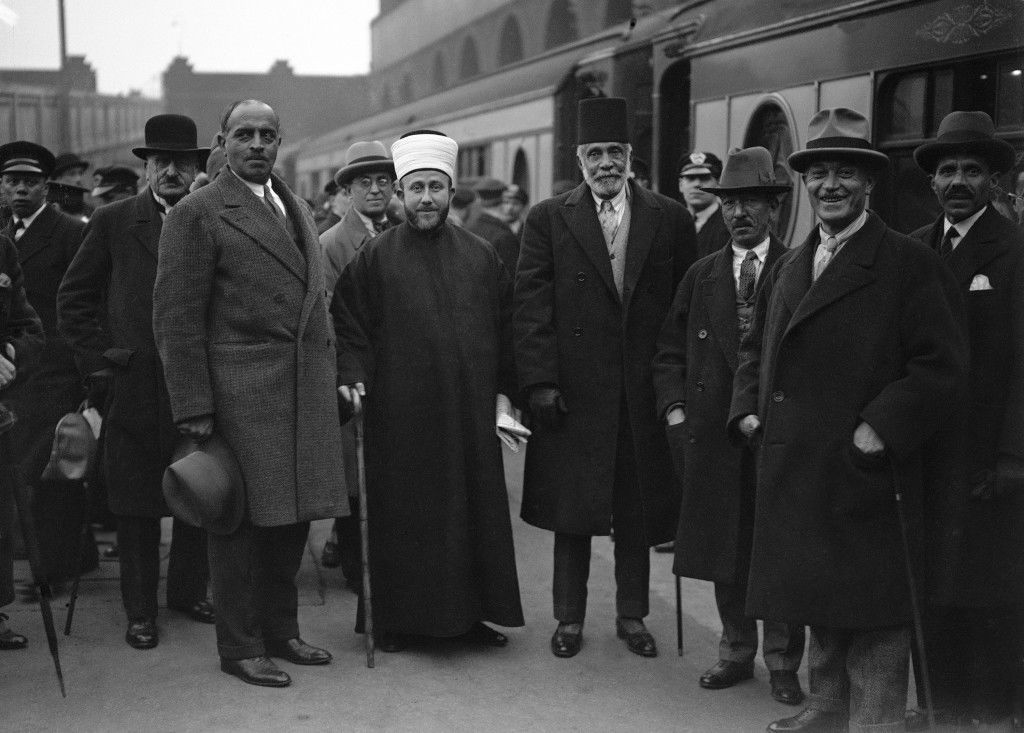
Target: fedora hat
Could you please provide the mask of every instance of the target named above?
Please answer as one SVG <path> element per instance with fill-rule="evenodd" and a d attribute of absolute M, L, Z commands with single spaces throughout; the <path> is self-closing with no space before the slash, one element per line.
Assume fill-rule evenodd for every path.
<path fill-rule="evenodd" d="M 339 186 L 348 185 L 354 178 L 363 173 L 375 171 L 387 172 L 394 178 L 396 174 L 394 163 L 382 142 L 376 141 L 360 141 L 352 144 L 345 153 L 345 166 L 338 170 L 334 180 Z"/>
<path fill-rule="evenodd" d="M 45 480 L 65 480 L 72 481 L 81 480 L 87 477 L 95 461 L 97 450 L 97 440 L 87 419 L 78 411 L 65 414 L 57 423 L 49 461 L 44 469 L 41 478 Z"/>
<path fill-rule="evenodd" d="M 230 534 L 240 525 L 245 505 L 244 479 L 236 456 L 225 440 L 216 432 L 202 444 L 187 438 L 178 443 L 170 464 L 163 474 L 162 489 L 166 503 L 175 516 L 194 526 L 201 527 L 215 534 Z"/>
<path fill-rule="evenodd" d="M 804 173 L 814 161 L 833 159 L 853 160 L 874 171 L 881 171 L 889 166 L 888 156 L 874 149 L 871 144 L 868 120 L 857 111 L 842 107 L 822 109 L 813 116 L 808 126 L 808 137 L 805 149 L 792 153 L 787 160 L 793 170 Z"/>
<path fill-rule="evenodd" d="M 936 140 L 925 143 L 915 149 L 913 154 L 916 163 L 929 174 L 933 174 L 941 158 L 949 155 L 971 153 L 976 154 L 986 159 L 994 172 L 1004 173 L 1013 168 L 1016 156 L 1014 148 L 1006 141 L 995 137 L 995 126 L 990 116 L 982 111 L 954 111 L 944 117 L 938 128 Z"/>
<path fill-rule="evenodd" d="M 197 128 L 195 122 L 189 117 L 177 114 L 160 114 L 147 119 L 145 126 L 145 145 L 132 150 L 133 154 L 144 160 L 152 153 L 198 153 L 200 168 L 204 167 L 211 148 L 198 146 Z"/>
<path fill-rule="evenodd" d="M 759 191 L 769 194 L 781 194 L 791 190 L 791 186 L 777 181 L 774 172 L 774 162 L 768 150 L 763 147 L 756 146 L 734 151 L 728 156 L 718 185 L 701 187 L 703 191 L 717 195 L 734 191 Z"/>

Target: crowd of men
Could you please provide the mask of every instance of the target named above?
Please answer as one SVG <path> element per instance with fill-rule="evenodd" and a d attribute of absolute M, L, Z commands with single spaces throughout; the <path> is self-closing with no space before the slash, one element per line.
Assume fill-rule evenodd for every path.
<path fill-rule="evenodd" d="M 774 230 L 789 183 L 777 178 L 778 163 L 764 147 L 687 154 L 679 163 L 679 201 L 652 191 L 630 144 L 625 99 L 599 98 L 580 102 L 576 153 L 583 181 L 527 210 L 524 192 L 489 178 L 459 189 L 456 140 L 434 130 L 409 131 L 388 148 L 378 141 L 356 141 L 330 186 L 322 222 L 273 170 L 282 137 L 278 113 L 258 99 L 230 104 L 211 148 L 200 146 L 191 118 L 161 114 L 146 123 L 142 191 L 129 168 L 107 168 L 97 176 L 89 222 L 46 201 L 53 186 L 79 185 L 87 164 L 22 140 L 0 146 L 0 195 L 10 214 L 0 239 L 0 387 L 12 456 L 32 487 L 36 529 L 53 580 L 96 564 L 75 550 L 85 506 L 63 478 L 44 478 L 55 423 L 85 399 L 103 414 L 101 474 L 117 527 L 127 644 L 142 649 L 157 646 L 160 517 L 175 514 L 166 605 L 215 626 L 221 669 L 252 685 L 285 686 L 292 680 L 272 659 L 319 666 L 333 657 L 299 635 L 296 578 L 312 519 L 336 519 L 322 559 L 362 595 L 361 565 L 368 562 L 374 618 L 355 618 L 357 632 L 372 624 L 379 648 L 396 653 L 426 637 L 458 637 L 473 645 L 504 646 L 509 638 L 494 628 L 524 625 L 500 445 L 526 446 L 522 520 L 554 533 L 551 653 L 569 659 L 583 650 L 592 537 L 614 535 L 616 634 L 638 656 L 659 654 L 647 626 L 651 546 L 670 548 L 676 575 L 712 581 L 722 626 L 719 659 L 698 681 L 714 691 L 751 679 L 759 638 L 774 700 L 797 706 L 806 700 L 797 675 L 806 648 L 810 690 L 801 713 L 770 723 L 768 731 L 889 731 L 924 728 L 931 714 L 949 728 L 1010 730 L 1024 676 L 1024 233 L 992 203 L 999 175 L 1014 170 L 1017 156 L 984 112 L 954 111 L 914 154 L 943 211 L 932 224 L 912 233 L 897 233 L 867 207 L 890 159 L 872 146 L 865 116 L 844 107 L 821 110 L 809 122 L 805 145 L 786 161 L 801 178 L 817 223 L 790 249 Z M 10 485 L 0 496 L 0 606 L 13 600 Z M 364 456 L 368 538 L 360 537 L 357 468 Z M 0 650 L 27 645 L 0 617 Z M 920 709 L 906 713 L 912 658 Z"/>

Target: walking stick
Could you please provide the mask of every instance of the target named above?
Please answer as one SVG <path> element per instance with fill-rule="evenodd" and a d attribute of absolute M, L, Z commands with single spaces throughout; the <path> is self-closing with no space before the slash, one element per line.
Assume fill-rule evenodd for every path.
<path fill-rule="evenodd" d="M 681 583 L 680 576 L 675 575 L 675 600 L 676 620 L 677 648 L 678 656 L 683 656 L 683 635 L 681 605 Z"/>
<path fill-rule="evenodd" d="M 368 518 L 364 448 L 364 436 L 362 415 L 356 415 L 354 427 L 356 446 L 358 494 L 359 500 L 359 518 L 361 550 L 362 588 L 363 592 L 364 616 L 364 636 L 366 652 L 366 663 L 368 668 L 374 668 L 374 641 L 372 607 L 369 555 Z"/>
<path fill-rule="evenodd" d="M 897 512 L 905 561 L 906 572 L 909 588 L 914 627 L 916 645 L 920 661 L 920 669 L 925 696 L 926 711 L 929 729 L 934 730 L 936 726 L 929 668 L 925 651 L 924 631 L 919 601 L 910 551 L 909 533 L 904 504 L 902 490 L 895 462 L 891 462 Z"/>
<path fill-rule="evenodd" d="M 89 540 L 91 536 L 90 510 L 91 504 L 90 486 L 88 480 L 83 480 L 83 489 L 85 496 L 85 507 L 78 551 L 76 573 L 72 587 L 69 600 L 66 605 L 67 611 L 64 629 L 64 636 L 70 635 L 80 586 L 82 561 L 85 556 Z"/>
<path fill-rule="evenodd" d="M 52 592 L 43 569 L 37 536 L 31 510 L 31 504 L 28 489 L 23 480 L 21 468 L 11 460 L 11 447 L 9 431 L 5 431 L 0 436 L 0 459 L 3 465 L 3 480 L 7 481 L 15 502 L 34 584 L 37 587 L 41 613 L 50 652 L 53 659 L 56 674 L 62 696 L 67 698 L 59 655 L 57 636 L 50 604 Z"/>

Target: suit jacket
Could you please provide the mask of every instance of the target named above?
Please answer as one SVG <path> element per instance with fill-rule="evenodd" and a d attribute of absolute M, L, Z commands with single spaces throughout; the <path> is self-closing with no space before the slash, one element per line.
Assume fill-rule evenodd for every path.
<path fill-rule="evenodd" d="M 726 429 L 740 342 L 736 305 L 736 285 L 733 273 L 733 252 L 731 244 L 697 262 L 688 270 L 678 289 L 658 338 L 658 350 L 652 363 L 657 413 L 663 416 L 672 403 L 685 404 L 685 422 L 665 428 L 682 489 L 682 500 L 676 538 L 674 572 L 679 575 L 730 584 L 745 584 L 753 513 L 752 466 L 743 467 L 748 450 L 731 442 Z M 759 286 L 766 281 L 771 268 L 787 248 L 772 234 L 766 258 L 757 282 Z"/>
<path fill-rule="evenodd" d="M 819 237 L 816 227 L 802 245 L 782 256 L 759 291 L 751 330 L 741 344 L 729 424 L 753 413 L 763 424 L 758 464 L 755 523 L 747 600 L 747 615 L 784 622 L 850 628 L 876 628 L 911 622 L 911 606 L 895 499 L 897 480 L 908 522 L 912 561 L 920 567 L 923 560 L 922 526 L 926 507 L 921 463 L 924 444 L 951 415 L 949 404 L 967 368 L 967 353 L 951 278 L 935 254 L 916 241 L 889 229 L 871 212 L 866 223 L 841 249 L 816 282 L 811 281 L 811 265 Z M 862 420 L 874 428 L 886 446 L 886 457 L 869 457 L 854 448 L 851 437 Z"/>
<path fill-rule="evenodd" d="M 271 180 L 300 236 L 297 243 L 257 196 L 237 176 L 226 171 L 210 184 L 184 198 L 167 216 L 161 235 L 154 295 L 154 329 L 175 421 L 213 414 L 216 428 L 238 456 L 246 484 L 248 518 L 254 525 L 282 525 L 343 514 L 342 465 L 337 402 L 334 337 L 328 316 L 319 246 L 312 217 L 305 205 L 276 176 Z"/>
<path fill-rule="evenodd" d="M 630 182 L 631 213 L 622 298 L 618 294 L 594 201 L 587 185 L 534 205 L 526 219 L 517 273 L 514 316 L 515 358 L 520 386 L 525 392 L 538 385 L 555 385 L 561 390 L 569 411 L 557 430 L 535 425 L 526 459 L 522 516 L 526 522 L 555 531 L 584 535 L 609 534 L 619 432 L 630 431 L 643 507 L 644 539 L 653 545 L 673 538 L 680 497 L 672 475 L 664 433 L 655 413 L 651 366 L 657 333 L 671 303 L 676 286 L 695 257 L 695 234 L 691 217 L 681 204 Z M 619 424 L 624 409 L 629 424 Z"/>
<path fill-rule="evenodd" d="M 715 253 L 731 241 L 731 235 L 724 221 L 721 206 L 714 213 L 697 233 L 697 258 L 703 258 L 710 254 Z"/>
<path fill-rule="evenodd" d="M 989 205 L 945 262 L 966 305 L 966 325 L 970 349 L 970 370 L 967 385 L 957 401 L 960 411 L 957 427 L 936 444 L 932 460 L 941 475 L 949 467 L 961 503 L 935 532 L 955 531 L 959 558 L 944 569 L 952 580 L 950 601 L 961 606 L 1001 606 L 1019 603 L 1024 594 L 1024 493 L 1018 491 L 981 501 L 970 499 L 970 487 L 992 480 L 999 454 L 1007 454 L 1024 460 L 1024 233 Z M 911 234 L 936 251 L 944 234 L 943 216 L 933 223 Z"/>
<path fill-rule="evenodd" d="M 364 244 L 374 237 L 369 231 L 354 208 L 350 208 L 342 219 L 319 236 L 319 242 L 322 255 L 326 290 L 328 299 L 332 297 L 337 281 L 347 265 L 353 260 Z"/>
<path fill-rule="evenodd" d="M 465 227 L 482 238 L 493 246 L 510 274 L 514 274 L 516 270 L 520 246 L 520 239 L 505 222 L 490 214 L 485 211 L 481 211 L 479 216 Z"/>
<path fill-rule="evenodd" d="M 147 186 L 139 195 L 98 208 L 86 228 L 84 241 L 65 275 L 57 296 L 59 332 L 73 348 L 82 378 L 105 368 L 114 372 L 104 408 L 103 460 L 110 508 L 117 515 L 161 517 L 168 514 L 161 490 L 162 475 L 170 460 L 177 437 L 162 369 L 153 334 L 153 289 L 157 273 L 158 247 L 162 224 L 159 208 Z"/>

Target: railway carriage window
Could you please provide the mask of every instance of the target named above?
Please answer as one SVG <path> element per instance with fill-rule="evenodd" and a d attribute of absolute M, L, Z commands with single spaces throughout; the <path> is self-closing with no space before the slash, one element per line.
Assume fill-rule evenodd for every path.
<path fill-rule="evenodd" d="M 630 20 L 633 16 L 633 4 L 632 0 L 608 0 L 605 13 L 605 27 Z"/>
<path fill-rule="evenodd" d="M 435 91 L 442 91 L 446 89 L 448 85 L 444 61 L 442 56 L 439 51 L 434 58 L 433 83 Z"/>
<path fill-rule="evenodd" d="M 458 178 L 463 179 L 482 177 L 487 174 L 488 168 L 489 146 L 485 145 L 469 146 L 460 147 L 457 160 Z"/>
<path fill-rule="evenodd" d="M 995 121 L 998 129 L 1003 130 L 1020 132 L 1024 124 L 1024 57 L 1016 57 L 1000 64 L 998 74 L 998 95 Z"/>
<path fill-rule="evenodd" d="M 544 46 L 545 50 L 554 48 L 576 40 L 579 36 L 575 13 L 568 0 L 553 0 L 549 10 L 545 34 L 545 41 Z"/>
<path fill-rule="evenodd" d="M 512 14 L 506 20 L 501 33 L 498 62 L 499 66 L 506 66 L 522 59 L 523 57 L 523 45 L 519 23 Z"/>
<path fill-rule="evenodd" d="M 744 140 L 743 147 L 762 146 L 771 153 L 774 162 L 776 181 L 791 186 L 791 190 L 782 197 L 780 204 L 773 217 L 773 227 L 776 234 L 783 240 L 788 240 L 795 201 L 792 190 L 796 177 L 788 165 L 788 157 L 794 150 L 794 138 L 787 113 L 777 102 L 769 100 L 762 103 L 755 111 L 748 125 Z"/>
<path fill-rule="evenodd" d="M 887 134 L 891 138 L 905 137 L 910 138 L 920 138 L 924 135 L 925 105 L 928 78 L 925 72 L 903 76 L 892 85 L 890 101 L 887 106 L 888 116 Z"/>
<path fill-rule="evenodd" d="M 480 71 L 479 66 L 477 47 L 474 40 L 471 36 L 467 36 L 463 43 L 459 71 L 460 79 L 468 79 L 478 75 Z"/>

